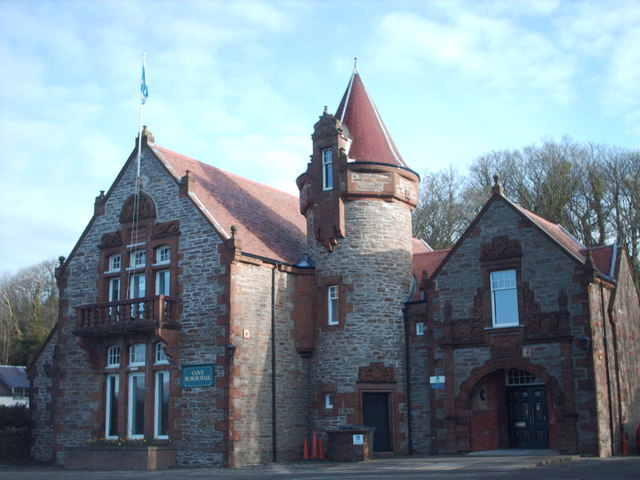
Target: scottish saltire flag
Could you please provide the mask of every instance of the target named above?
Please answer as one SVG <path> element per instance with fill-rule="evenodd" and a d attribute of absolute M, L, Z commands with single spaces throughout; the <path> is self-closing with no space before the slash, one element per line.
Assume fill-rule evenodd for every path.
<path fill-rule="evenodd" d="M 146 83 L 145 74 L 145 67 L 143 62 L 142 69 L 141 90 L 141 104 L 145 105 L 148 95 L 148 88 Z"/>

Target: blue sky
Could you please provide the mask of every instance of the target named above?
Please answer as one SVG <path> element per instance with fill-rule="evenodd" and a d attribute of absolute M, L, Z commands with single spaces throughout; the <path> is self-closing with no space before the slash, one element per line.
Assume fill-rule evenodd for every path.
<path fill-rule="evenodd" d="M 93 214 L 93 202 L 100 190 L 107 190 L 133 148 L 138 127 L 141 53 L 146 51 L 149 97 L 143 116 L 159 145 L 255 180 L 296 194 L 295 177 L 304 171 L 311 151 L 310 133 L 325 104 L 334 112 L 346 87 L 356 56 L 361 75 L 405 161 L 419 173 L 455 164 L 463 170 L 475 157 L 492 150 L 521 147 L 546 137 L 572 136 L 576 140 L 638 149 L 640 142 L 640 2 L 619 0 L 583 1 L 344 1 L 130 1 L 0 0 L 0 272 L 12 271 L 61 255 L 67 256 Z"/>

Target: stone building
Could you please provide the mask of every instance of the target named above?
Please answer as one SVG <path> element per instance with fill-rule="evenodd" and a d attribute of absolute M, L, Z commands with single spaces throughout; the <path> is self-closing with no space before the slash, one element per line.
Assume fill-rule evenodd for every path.
<path fill-rule="evenodd" d="M 346 425 L 373 425 L 373 451 L 395 453 L 456 453 L 499 448 L 547 448 L 603 456 L 621 452 L 622 431 L 629 433 L 640 420 L 638 352 L 640 305 L 623 245 L 586 249 L 561 229 L 505 199 L 498 182 L 484 208 L 452 250 L 434 251 L 412 236 L 411 213 L 417 204 L 419 176 L 405 164 L 355 69 L 335 116 L 325 110 L 313 130 L 311 160 L 297 180 L 298 198 L 160 147 L 147 129 L 109 190 L 96 197 L 94 215 L 68 258 L 61 257 L 57 275 L 61 298 L 59 321 L 29 369 L 32 389 L 33 458 L 63 464 L 70 451 L 92 439 L 127 438 L 174 447 L 179 466 L 238 466 L 300 458 L 304 438 L 316 430 L 325 443 L 327 431 Z"/>

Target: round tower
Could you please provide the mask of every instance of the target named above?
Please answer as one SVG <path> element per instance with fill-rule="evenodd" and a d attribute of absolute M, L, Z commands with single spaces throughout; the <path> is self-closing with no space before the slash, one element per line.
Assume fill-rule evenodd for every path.
<path fill-rule="evenodd" d="M 299 177 L 301 211 L 307 218 L 309 253 L 315 262 L 317 295 L 315 323 L 316 341 L 310 367 L 310 380 L 313 428 L 320 430 L 346 424 L 363 424 L 375 427 L 374 448 L 380 451 L 407 452 L 407 425 L 405 345 L 403 306 L 409 295 L 412 282 L 412 235 L 411 212 L 417 204 L 419 176 L 404 163 L 365 88 L 356 67 L 336 114 L 329 114 L 326 109 L 314 127 L 312 156 L 306 172 Z"/>

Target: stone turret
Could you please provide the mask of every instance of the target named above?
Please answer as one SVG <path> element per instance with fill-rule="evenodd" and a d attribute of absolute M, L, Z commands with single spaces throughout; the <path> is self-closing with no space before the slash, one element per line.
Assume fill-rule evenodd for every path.
<path fill-rule="evenodd" d="M 318 299 L 316 321 L 317 335 L 315 351 L 311 361 L 311 386 L 315 428 L 324 429 L 347 423 L 354 424 L 369 423 L 377 408 L 386 409 L 388 428 L 387 445 L 378 448 L 406 453 L 406 396 L 403 305 L 409 295 L 412 279 L 412 241 L 411 212 L 418 202 L 418 175 L 406 167 L 364 86 L 356 67 L 335 116 L 325 110 L 314 128 L 312 157 L 306 172 L 298 178 L 301 212 L 306 216 L 309 252 L 316 265 Z M 377 444 L 385 434 L 379 430 Z"/>

